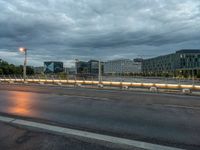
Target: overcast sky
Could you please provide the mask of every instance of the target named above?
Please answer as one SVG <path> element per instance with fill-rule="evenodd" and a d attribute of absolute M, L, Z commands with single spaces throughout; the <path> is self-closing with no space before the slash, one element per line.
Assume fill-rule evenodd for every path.
<path fill-rule="evenodd" d="M 29 65 L 42 66 L 44 61 L 49 60 L 57 60 L 64 61 L 66 66 L 71 66 L 76 58 L 82 60 L 97 59 L 108 60 L 121 58 L 152 57 L 169 53 L 174 52 L 179 49 L 186 48 L 200 48 L 200 0 L 0 0 L 0 57 L 12 63 L 19 64 L 23 64 L 23 55 L 18 52 L 18 47 L 24 46 L 28 48 Z"/>

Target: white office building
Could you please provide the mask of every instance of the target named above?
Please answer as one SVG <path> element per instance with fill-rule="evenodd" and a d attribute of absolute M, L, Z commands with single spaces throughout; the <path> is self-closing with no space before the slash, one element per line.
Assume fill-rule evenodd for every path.
<path fill-rule="evenodd" d="M 116 60 L 113 60 L 105 62 L 104 67 L 104 73 L 107 74 L 112 74 L 129 73 L 141 73 L 141 69 L 142 63 L 140 59 L 140 61 L 137 59 L 133 60 L 127 59 L 120 59 Z"/>

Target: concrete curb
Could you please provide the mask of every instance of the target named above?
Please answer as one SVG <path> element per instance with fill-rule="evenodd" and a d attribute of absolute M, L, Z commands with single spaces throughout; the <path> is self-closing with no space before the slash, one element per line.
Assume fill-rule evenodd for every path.
<path fill-rule="evenodd" d="M 165 146 L 143 142 L 122 138 L 106 135 L 100 134 L 84 131 L 67 128 L 40 123 L 19 119 L 8 117 L 0 116 L 0 121 L 3 122 L 21 126 L 34 128 L 37 129 L 44 130 L 48 132 L 52 132 L 57 134 L 61 134 L 67 136 L 69 136 L 80 137 L 94 140 L 106 142 L 114 144 L 123 145 L 130 147 L 139 148 L 150 150 L 184 150 L 182 149 L 177 148 L 166 146 Z"/>

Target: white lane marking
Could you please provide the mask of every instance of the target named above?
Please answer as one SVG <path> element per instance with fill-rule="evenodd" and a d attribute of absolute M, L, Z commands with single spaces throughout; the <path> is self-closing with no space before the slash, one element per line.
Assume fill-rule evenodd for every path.
<path fill-rule="evenodd" d="M 153 104 L 153 105 L 165 107 L 177 108 L 188 109 L 200 110 L 200 107 L 194 106 L 195 107 L 190 106 L 178 105 L 172 105 L 162 104 L 164 105 L 158 104 Z"/>
<path fill-rule="evenodd" d="M 8 117 L 0 116 L 0 121 L 2 121 L 8 123 L 14 121 L 16 119 Z"/>
<path fill-rule="evenodd" d="M 0 116 L 0 121 L 8 123 L 10 123 L 27 127 L 31 127 L 39 129 L 44 129 L 42 130 L 53 132 L 59 134 L 69 135 L 77 137 L 77 136 L 80 137 L 97 140 L 111 143 L 115 144 L 124 145 L 132 147 L 145 149 L 150 150 L 184 150 L 182 149 L 176 148 L 154 144 L 149 143 L 145 142 L 141 142 L 139 141 L 122 138 L 106 135 L 89 132 L 78 130 L 67 128 L 56 126 L 40 123 L 18 119 L 7 117 Z"/>
<path fill-rule="evenodd" d="M 108 101 L 112 99 L 101 97 L 92 97 L 88 96 L 76 95 L 72 95 L 68 94 L 70 95 L 65 94 L 67 95 L 63 94 L 62 96 L 69 97 L 71 98 L 72 97 L 80 98 L 89 99 L 97 100 Z"/>

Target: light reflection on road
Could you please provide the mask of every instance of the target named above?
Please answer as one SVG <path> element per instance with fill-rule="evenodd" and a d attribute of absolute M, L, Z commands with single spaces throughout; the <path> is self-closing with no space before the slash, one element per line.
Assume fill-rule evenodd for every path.
<path fill-rule="evenodd" d="M 26 115 L 30 115 L 32 113 L 31 110 L 30 110 L 34 102 L 33 99 L 36 99 L 37 95 L 33 93 L 27 92 L 18 92 L 12 91 L 8 93 L 10 93 L 9 99 L 11 104 L 10 108 L 9 106 L 8 108 L 8 112 L 13 114 L 24 115 L 22 116 Z"/>

